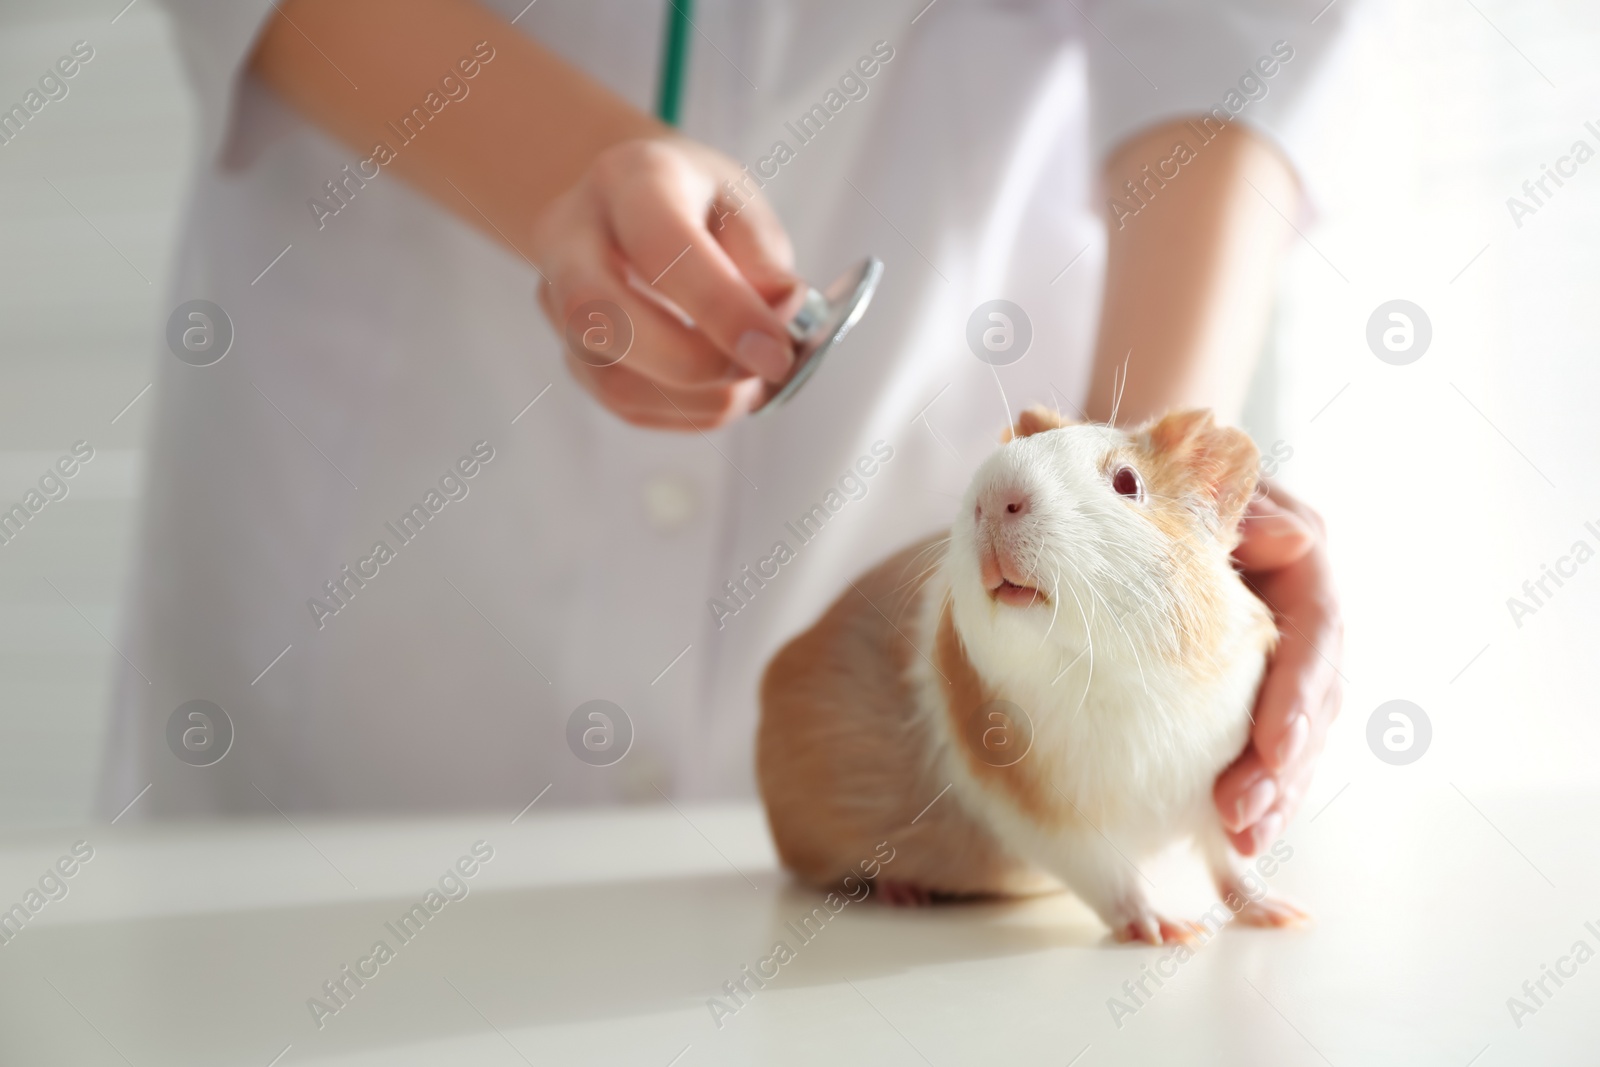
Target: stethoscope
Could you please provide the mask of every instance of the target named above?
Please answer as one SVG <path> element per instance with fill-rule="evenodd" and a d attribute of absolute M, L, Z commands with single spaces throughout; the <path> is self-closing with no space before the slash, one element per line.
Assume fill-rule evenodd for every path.
<path fill-rule="evenodd" d="M 832 348 L 837 345 L 863 316 L 884 272 L 882 260 L 869 256 L 820 290 L 808 285 L 801 307 L 785 326 L 796 345 L 794 370 L 779 390 L 760 410 L 765 411 L 784 404 L 800 390 Z M 684 86 L 687 74 L 687 53 L 692 24 L 693 0 L 667 0 L 666 28 L 657 97 L 657 118 L 675 128 L 679 123 Z"/>

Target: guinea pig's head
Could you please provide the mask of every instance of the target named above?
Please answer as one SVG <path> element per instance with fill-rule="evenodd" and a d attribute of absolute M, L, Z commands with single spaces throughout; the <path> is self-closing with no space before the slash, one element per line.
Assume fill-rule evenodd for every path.
<path fill-rule="evenodd" d="M 1258 483 L 1258 448 L 1243 431 L 1216 425 L 1209 410 L 1175 412 L 1132 431 L 1095 424 L 1066 424 L 1057 412 L 1036 408 L 1023 411 L 1001 447 L 977 470 L 951 534 L 950 560 L 955 619 L 964 637 L 1022 656 L 1035 655 L 1048 641 L 1065 649 L 1082 648 L 1086 639 L 1108 654 L 1115 646 L 1154 649 L 1176 655 L 1223 607 L 1223 582 L 1238 582 L 1227 557 L 1238 540 L 1237 525 Z"/>

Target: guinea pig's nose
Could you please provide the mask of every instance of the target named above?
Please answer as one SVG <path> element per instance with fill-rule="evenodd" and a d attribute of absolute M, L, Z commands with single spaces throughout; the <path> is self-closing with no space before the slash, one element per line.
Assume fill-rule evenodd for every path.
<path fill-rule="evenodd" d="M 992 521 L 1003 522 L 1019 518 L 1030 511 L 1032 502 L 1030 493 L 1018 487 L 1000 487 L 981 494 L 977 505 L 977 515 L 981 518 L 986 512 L 992 517 Z"/>

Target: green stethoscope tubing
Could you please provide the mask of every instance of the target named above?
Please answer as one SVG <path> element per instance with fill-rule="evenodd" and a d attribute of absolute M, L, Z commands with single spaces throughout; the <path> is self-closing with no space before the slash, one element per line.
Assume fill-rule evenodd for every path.
<path fill-rule="evenodd" d="M 796 345 L 796 366 L 788 381 L 760 410 L 774 410 L 785 404 L 813 374 L 828 351 L 844 338 L 866 310 L 883 272 L 883 262 L 870 256 L 821 292 L 807 285 L 806 302 L 787 326 Z M 675 127 L 680 125 L 683 92 L 687 74 L 689 37 L 692 27 L 693 0 L 667 0 L 666 25 L 656 103 L 656 116 L 664 124 Z"/>
<path fill-rule="evenodd" d="M 656 115 L 663 123 L 676 127 L 680 122 L 683 91 L 687 73 L 689 34 L 692 28 L 692 14 L 693 0 L 667 0 L 668 11 L 657 97 Z"/>

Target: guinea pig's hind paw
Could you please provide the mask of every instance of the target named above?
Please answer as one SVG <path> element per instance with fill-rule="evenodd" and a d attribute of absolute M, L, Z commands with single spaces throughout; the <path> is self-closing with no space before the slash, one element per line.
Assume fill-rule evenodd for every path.
<path fill-rule="evenodd" d="M 1270 928 L 1295 927 L 1310 924 L 1311 916 L 1299 908 L 1283 900 L 1270 897 L 1265 897 L 1254 901 L 1247 901 L 1235 916 L 1237 921 L 1248 926 Z"/>
<path fill-rule="evenodd" d="M 1153 913 L 1144 913 L 1112 928 L 1114 938 L 1120 943 L 1143 942 L 1156 946 L 1178 943 L 1192 945 L 1203 939 L 1204 930 L 1197 924 L 1182 920 L 1170 920 Z"/>
<path fill-rule="evenodd" d="M 913 883 L 881 879 L 876 884 L 880 900 L 886 904 L 897 906 L 927 906 L 933 902 L 933 892 Z"/>

